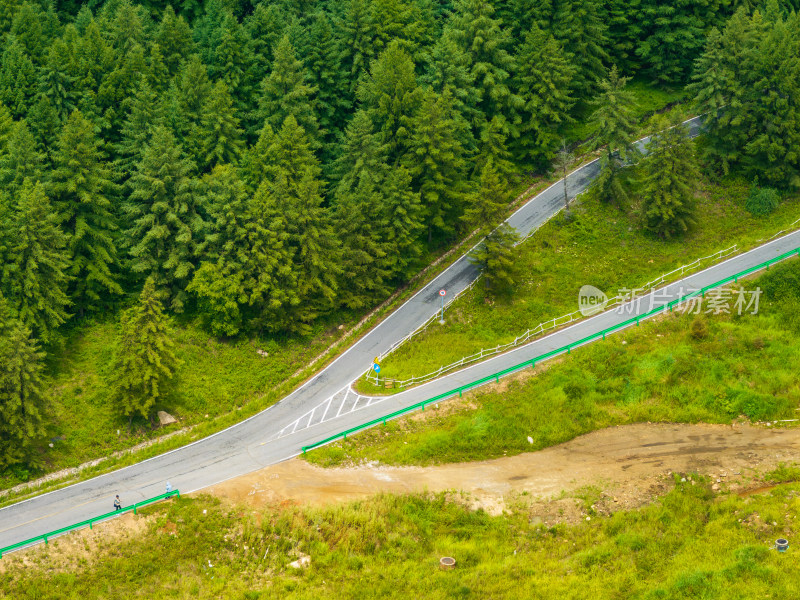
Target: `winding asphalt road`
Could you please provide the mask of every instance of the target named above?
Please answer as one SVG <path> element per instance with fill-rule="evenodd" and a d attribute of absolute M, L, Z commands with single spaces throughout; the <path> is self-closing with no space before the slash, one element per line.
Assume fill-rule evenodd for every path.
<path fill-rule="evenodd" d="M 167 479 L 185 494 L 296 456 L 302 447 L 346 429 L 470 382 L 585 337 L 669 301 L 682 291 L 702 287 L 800 246 L 800 231 L 773 241 L 752 251 L 733 258 L 661 290 L 657 297 L 646 297 L 626 311 L 611 311 L 597 315 L 512 351 L 388 398 L 376 399 L 351 398 L 346 390 L 370 365 L 373 358 L 425 322 L 439 307 L 438 289 L 446 288 L 451 297 L 467 287 L 479 273 L 463 256 L 313 378 L 275 405 L 241 423 L 197 442 L 126 468 L 0 509 L 0 548 L 110 511 L 114 494 L 120 494 L 125 505 L 163 493 Z M 523 237 L 538 227 L 563 207 L 563 185 L 558 182 L 525 204 L 507 220 Z M 567 178 L 569 195 L 573 197 L 585 189 L 597 174 L 599 167 L 595 160 L 572 173 Z M 688 121 L 693 136 L 699 132 L 699 119 Z"/>

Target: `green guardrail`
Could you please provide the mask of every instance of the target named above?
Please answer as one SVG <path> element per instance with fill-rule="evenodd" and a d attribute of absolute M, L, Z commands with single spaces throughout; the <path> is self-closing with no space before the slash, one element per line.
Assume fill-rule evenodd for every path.
<path fill-rule="evenodd" d="M 348 435 L 379 424 L 385 425 L 387 421 L 411 411 L 418 409 L 424 410 L 425 406 L 453 396 L 457 393 L 461 397 L 463 392 L 492 381 L 499 382 L 499 378 L 529 366 L 534 368 L 536 363 L 565 352 L 569 354 L 573 348 L 577 347 L 599 338 L 605 339 L 606 335 L 635 323 L 638 327 L 640 321 L 648 318 L 659 313 L 671 312 L 675 306 L 687 300 L 700 295 L 704 297 L 706 292 L 731 282 L 736 282 L 740 278 L 796 255 L 800 257 L 800 247 L 772 259 L 682 296 L 646 313 L 634 317 L 618 324 L 569 344 L 467 384 L 458 387 L 446 392 L 351 428 L 322 440 L 306 446 L 302 446 L 303 453 L 341 438 L 346 439 Z"/>
<path fill-rule="evenodd" d="M 39 542 L 43 541 L 48 544 L 49 539 L 67 532 L 88 526 L 92 530 L 93 524 L 133 510 L 136 515 L 138 508 L 151 503 L 174 496 L 180 498 L 180 494 L 179 490 L 172 490 L 172 491 L 159 495 L 120 509 L 65 527 L 52 531 L 0 549 L 0 558 L 7 552 Z"/>

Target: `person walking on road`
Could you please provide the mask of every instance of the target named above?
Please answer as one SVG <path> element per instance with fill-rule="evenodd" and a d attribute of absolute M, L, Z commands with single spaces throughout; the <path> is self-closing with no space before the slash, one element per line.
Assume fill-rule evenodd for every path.
<path fill-rule="evenodd" d="M 117 511 L 121 510 L 121 502 L 119 496 L 120 495 L 116 495 L 114 502 L 114 507 L 115 511 Z"/>
<path fill-rule="evenodd" d="M 168 493 L 172 492 L 173 489 L 170 482 L 168 481 L 166 484 L 166 493 Z"/>

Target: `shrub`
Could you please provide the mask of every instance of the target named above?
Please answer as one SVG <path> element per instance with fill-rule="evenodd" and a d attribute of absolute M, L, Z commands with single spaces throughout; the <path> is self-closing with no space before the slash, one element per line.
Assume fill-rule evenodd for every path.
<path fill-rule="evenodd" d="M 692 338 L 696 340 L 700 340 L 705 339 L 708 335 L 709 331 L 707 323 L 704 317 L 697 315 L 693 320 L 690 327 L 690 334 Z"/>
<path fill-rule="evenodd" d="M 752 214 L 756 216 L 764 216 L 773 212 L 778 206 L 780 202 L 780 196 L 776 189 L 765 187 L 759 187 L 754 183 L 745 204 L 745 208 Z"/>
<path fill-rule="evenodd" d="M 759 286 L 763 291 L 765 298 L 772 300 L 785 300 L 800 299 L 800 262 L 796 259 L 792 259 L 773 266 L 769 271 L 760 277 L 759 282 Z"/>

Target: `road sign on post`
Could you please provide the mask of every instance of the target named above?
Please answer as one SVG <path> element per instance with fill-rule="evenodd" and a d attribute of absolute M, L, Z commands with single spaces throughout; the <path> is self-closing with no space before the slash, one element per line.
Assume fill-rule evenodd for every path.
<path fill-rule="evenodd" d="M 380 366 L 378 363 L 374 363 L 373 366 L 374 371 L 377 373 L 381 372 L 380 371 Z"/>
<path fill-rule="evenodd" d="M 439 292 L 439 294 L 441 298 L 441 311 L 439 323 L 444 325 L 444 298 L 446 294 L 446 290 L 442 288 Z"/>

